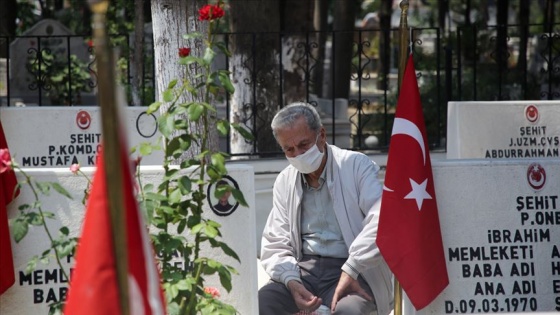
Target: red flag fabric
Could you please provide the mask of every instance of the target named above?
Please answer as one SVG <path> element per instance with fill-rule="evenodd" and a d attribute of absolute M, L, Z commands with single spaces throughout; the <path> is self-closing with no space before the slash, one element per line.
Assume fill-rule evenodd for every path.
<path fill-rule="evenodd" d="M 75 268 L 71 277 L 67 303 L 64 310 L 65 314 L 91 315 L 96 314 L 121 314 L 120 310 L 116 268 L 116 260 L 114 256 L 108 199 L 106 191 L 107 187 L 103 157 L 99 156 L 98 162 L 87 207 L 82 234 L 77 250 Z M 131 167 L 130 162 L 123 150 L 121 156 L 121 161 L 123 176 L 123 188 L 126 218 L 128 252 L 121 255 L 128 254 L 128 278 L 130 314 L 165 314 L 165 309 L 159 274 L 155 264 L 155 256 L 134 195 Z"/>
<path fill-rule="evenodd" d="M 382 255 L 414 306 L 418 311 L 433 301 L 449 283 L 439 221 L 431 164 L 421 103 L 412 55 L 410 55 L 405 69 L 396 110 L 389 151 L 382 198 L 377 238 L 376 242 Z"/>
<path fill-rule="evenodd" d="M 0 294 L 4 293 L 8 288 L 12 286 L 15 281 L 15 274 L 8 221 L 7 210 L 7 206 L 15 197 L 19 191 L 14 194 L 15 188 L 17 184 L 17 179 L 13 170 L 8 170 L 0 174 Z M 7 149 L 8 145 L 4 133 L 1 122 L 0 123 L 0 149 Z"/>

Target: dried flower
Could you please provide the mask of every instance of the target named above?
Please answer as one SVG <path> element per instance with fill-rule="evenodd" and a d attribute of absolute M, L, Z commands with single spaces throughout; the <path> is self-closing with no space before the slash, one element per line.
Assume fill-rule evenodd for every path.
<path fill-rule="evenodd" d="M 186 57 L 190 55 L 191 49 L 192 48 L 182 47 L 180 48 L 179 49 L 179 56 L 182 57 Z"/>
<path fill-rule="evenodd" d="M 220 297 L 220 294 L 217 288 L 213 287 L 205 287 L 204 290 L 204 292 L 211 295 L 212 297 L 213 298 Z"/>
<path fill-rule="evenodd" d="M 77 174 L 80 169 L 80 165 L 78 164 L 72 164 L 70 167 L 70 171 L 75 174 Z"/>
<path fill-rule="evenodd" d="M 212 20 L 220 18 L 224 16 L 224 10 L 218 5 L 204 5 L 199 11 L 199 20 Z"/>
<path fill-rule="evenodd" d="M 10 154 L 8 149 L 7 148 L 5 149 L 0 149 L 0 173 L 2 173 L 6 171 L 11 169 L 11 167 L 12 163 Z"/>

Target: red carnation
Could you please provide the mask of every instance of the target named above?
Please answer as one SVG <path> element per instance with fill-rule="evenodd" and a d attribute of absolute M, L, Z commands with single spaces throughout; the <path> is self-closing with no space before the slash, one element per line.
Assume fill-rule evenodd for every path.
<path fill-rule="evenodd" d="M 179 48 L 179 56 L 182 57 L 186 57 L 190 55 L 191 49 L 186 47 L 183 47 Z"/>
<path fill-rule="evenodd" d="M 199 11 L 199 20 L 212 20 L 223 17 L 225 13 L 223 9 L 218 5 L 204 5 Z"/>

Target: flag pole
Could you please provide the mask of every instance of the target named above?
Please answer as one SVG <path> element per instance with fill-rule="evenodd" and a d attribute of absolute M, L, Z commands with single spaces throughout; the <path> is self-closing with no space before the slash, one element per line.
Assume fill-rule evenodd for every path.
<path fill-rule="evenodd" d="M 89 0 L 89 5 L 93 15 L 93 35 L 97 68 L 98 100 L 101 108 L 102 128 L 102 137 L 103 141 L 102 152 L 105 163 L 105 172 L 107 187 L 108 204 L 110 215 L 114 255 L 115 259 L 120 309 L 122 315 L 129 315 L 128 282 L 128 262 L 125 218 L 122 181 L 122 175 L 120 157 L 120 143 L 117 101 L 115 87 L 114 60 L 106 29 L 106 16 L 109 5 L 109 0 Z"/>
<path fill-rule="evenodd" d="M 409 39 L 408 32 L 407 13 L 409 5 L 408 0 L 404 0 L 400 2 L 401 16 L 400 15 L 399 33 L 400 37 L 399 54 L 398 85 L 399 94 L 401 86 L 408 57 L 408 45 Z M 395 277 L 394 282 L 394 315 L 402 315 L 402 288 L 398 280 Z"/>

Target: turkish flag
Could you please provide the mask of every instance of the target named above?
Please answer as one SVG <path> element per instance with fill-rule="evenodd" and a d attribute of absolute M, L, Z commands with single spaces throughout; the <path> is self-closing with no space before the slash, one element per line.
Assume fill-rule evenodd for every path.
<path fill-rule="evenodd" d="M 96 314 L 121 314 L 119 303 L 119 298 L 116 267 L 116 259 L 113 244 L 105 170 L 105 163 L 101 154 L 98 160 L 91 191 L 88 201 L 82 234 L 77 249 L 75 268 L 72 273 L 67 303 L 64 310 L 65 314 L 91 315 Z M 133 181 L 130 161 L 122 149 L 120 160 L 123 178 L 123 196 L 125 205 L 127 241 L 127 251 L 121 255 L 128 255 L 128 285 L 130 314 L 165 314 L 165 309 L 159 274 L 155 264 L 155 255 L 133 191 Z"/>
<path fill-rule="evenodd" d="M 430 304 L 449 283 L 440 227 L 430 158 L 421 103 L 412 56 L 410 55 L 405 69 L 396 110 L 389 151 L 379 219 L 378 234 L 376 242 L 382 255 L 417 311 Z"/>
<path fill-rule="evenodd" d="M 19 191 L 15 191 L 17 181 L 14 170 L 10 170 L 0 173 L 0 294 L 4 293 L 8 288 L 12 286 L 15 281 L 15 274 L 8 221 L 7 210 L 7 206 L 17 195 Z M 7 149 L 8 145 L 4 133 L 1 122 L 0 120 L 0 149 Z"/>

